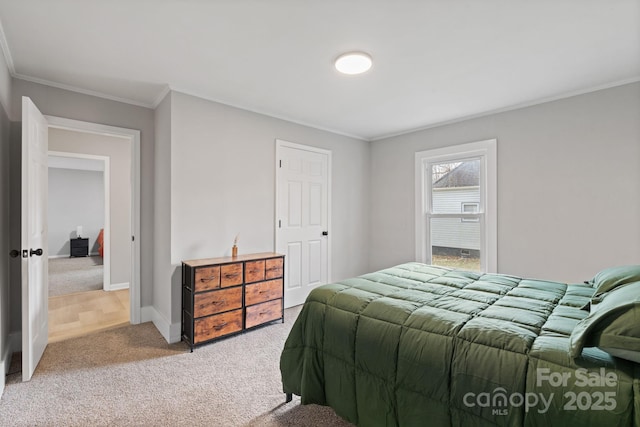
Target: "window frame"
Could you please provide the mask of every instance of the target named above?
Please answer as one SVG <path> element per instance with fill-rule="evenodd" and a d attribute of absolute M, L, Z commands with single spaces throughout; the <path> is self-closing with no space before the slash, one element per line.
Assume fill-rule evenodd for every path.
<path fill-rule="evenodd" d="M 458 218 L 465 220 L 479 221 L 481 230 L 481 248 L 480 253 L 481 271 L 489 273 L 497 273 L 497 139 L 481 141 L 416 152 L 415 157 L 415 246 L 416 262 L 431 263 L 432 254 L 430 222 L 432 218 Z M 446 162 L 463 161 L 480 158 L 480 193 L 479 212 L 474 214 L 464 213 L 455 214 L 447 213 L 434 213 L 431 208 L 432 200 L 432 182 L 430 170 L 431 165 Z"/>
<path fill-rule="evenodd" d="M 461 213 L 466 214 L 466 213 L 477 214 L 480 210 L 480 203 L 478 202 L 461 202 Z M 462 217 L 460 218 L 461 222 L 478 222 L 480 218 L 468 218 Z M 474 212 L 466 212 L 465 210 L 465 206 L 471 206 L 469 205 L 473 205 L 475 208 Z"/>

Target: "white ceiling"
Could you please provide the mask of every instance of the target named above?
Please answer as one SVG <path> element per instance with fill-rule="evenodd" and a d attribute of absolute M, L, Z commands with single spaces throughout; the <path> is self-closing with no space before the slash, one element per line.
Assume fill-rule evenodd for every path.
<path fill-rule="evenodd" d="M 6 42 L 2 43 L 13 76 L 155 108 L 169 88 L 189 94 L 300 123 L 370 140 L 455 120 L 640 80 L 640 0 L 499 0 L 395 0 L 224 0 L 0 0 L 0 19 Z M 374 67 L 362 76 L 340 76 L 331 64 L 340 53 L 361 49 L 373 55 Z"/>

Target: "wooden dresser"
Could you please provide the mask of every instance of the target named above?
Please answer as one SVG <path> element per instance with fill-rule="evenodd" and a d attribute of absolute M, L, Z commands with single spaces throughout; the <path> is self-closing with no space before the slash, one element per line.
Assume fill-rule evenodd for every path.
<path fill-rule="evenodd" d="M 192 351 L 195 346 L 276 320 L 284 320 L 283 296 L 284 276 L 284 255 L 273 253 L 259 253 L 230 257 L 191 260 L 182 262 L 182 339 L 188 343 Z"/>

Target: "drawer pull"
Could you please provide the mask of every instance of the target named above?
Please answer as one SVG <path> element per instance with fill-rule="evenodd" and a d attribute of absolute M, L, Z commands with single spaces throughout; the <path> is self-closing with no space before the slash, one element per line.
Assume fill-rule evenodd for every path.
<path fill-rule="evenodd" d="M 224 322 L 220 324 L 215 326 L 214 328 L 216 331 L 220 331 L 222 329 L 226 326 L 227 326 L 228 322 Z"/>
<path fill-rule="evenodd" d="M 205 282 L 209 282 L 214 280 L 217 278 L 214 276 L 210 276 L 208 277 L 204 277 L 199 280 L 204 283 Z"/>
<path fill-rule="evenodd" d="M 213 303 L 217 305 L 220 304 L 225 304 L 226 302 L 226 300 L 222 300 L 218 301 L 214 301 Z"/>
<path fill-rule="evenodd" d="M 238 277 L 238 274 L 225 274 L 225 278 L 230 279 L 232 279 Z"/>

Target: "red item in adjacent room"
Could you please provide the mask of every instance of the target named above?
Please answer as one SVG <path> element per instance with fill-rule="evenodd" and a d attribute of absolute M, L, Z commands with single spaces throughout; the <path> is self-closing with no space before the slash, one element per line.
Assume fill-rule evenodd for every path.
<path fill-rule="evenodd" d="M 103 229 L 101 229 L 97 238 L 98 248 L 98 252 L 101 257 L 103 257 Z"/>

